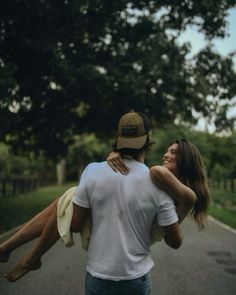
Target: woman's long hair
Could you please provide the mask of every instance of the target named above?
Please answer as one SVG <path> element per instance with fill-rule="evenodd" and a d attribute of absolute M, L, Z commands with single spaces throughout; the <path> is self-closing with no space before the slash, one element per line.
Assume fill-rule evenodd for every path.
<path fill-rule="evenodd" d="M 198 225 L 199 229 L 205 228 L 207 221 L 207 212 L 209 207 L 210 201 L 210 195 L 208 186 L 208 182 L 206 172 L 203 163 L 201 155 L 197 147 L 185 139 L 177 140 L 173 143 L 179 144 L 178 145 L 176 156 L 177 176 L 180 180 L 182 182 L 193 190 L 197 196 L 197 200 L 193 209 L 191 213 L 194 219 Z"/>

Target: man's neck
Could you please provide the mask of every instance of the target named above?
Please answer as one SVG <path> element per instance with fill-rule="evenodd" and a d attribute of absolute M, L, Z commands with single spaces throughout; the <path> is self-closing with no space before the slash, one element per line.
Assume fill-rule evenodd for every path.
<path fill-rule="evenodd" d="M 142 163 L 144 163 L 145 157 L 145 152 L 141 152 L 143 153 L 138 154 L 135 159 L 136 160 Z"/>
<path fill-rule="evenodd" d="M 141 152 L 138 154 L 134 157 L 133 157 L 129 155 L 124 155 L 121 157 L 129 159 L 133 159 L 139 162 L 144 163 L 145 157 L 145 152 Z"/>

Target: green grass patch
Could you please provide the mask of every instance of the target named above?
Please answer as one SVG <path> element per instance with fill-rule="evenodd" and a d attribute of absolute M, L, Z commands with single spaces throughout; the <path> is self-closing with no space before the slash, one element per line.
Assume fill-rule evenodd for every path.
<path fill-rule="evenodd" d="M 26 193 L 13 196 L 0 197 L 0 233 L 4 232 L 13 228 L 25 222 L 30 219 L 35 215 L 46 207 L 50 203 L 65 192 L 66 189 L 72 186 L 76 185 L 76 183 L 68 183 L 62 186 L 54 185 L 38 188 L 37 190 Z"/>
<path fill-rule="evenodd" d="M 210 215 L 224 223 L 236 229 L 236 192 L 226 191 L 222 189 L 215 189 L 211 188 L 212 203 L 209 211 Z"/>
<path fill-rule="evenodd" d="M 210 212 L 209 210 L 210 215 L 224 223 L 236 229 L 236 212 L 229 211 L 229 210 L 222 207 L 217 207 L 213 205 L 212 207 L 211 205 Z"/>

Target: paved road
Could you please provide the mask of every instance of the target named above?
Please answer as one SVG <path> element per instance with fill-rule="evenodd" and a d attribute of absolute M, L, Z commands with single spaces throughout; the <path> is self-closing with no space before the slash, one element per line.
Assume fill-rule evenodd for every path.
<path fill-rule="evenodd" d="M 152 255 L 156 264 L 152 271 L 153 287 L 152 295 L 236 295 L 236 235 L 211 222 L 207 231 L 199 232 L 191 221 L 187 220 L 183 225 L 183 230 L 185 238 L 183 245 L 180 249 L 176 250 L 169 248 L 163 243 L 159 243 L 152 247 Z M 85 271 L 86 255 L 80 248 L 80 242 L 78 237 L 76 237 L 76 246 L 71 248 L 65 248 L 60 240 L 43 258 L 43 265 L 41 269 L 30 273 L 15 283 L 9 283 L 3 278 L 3 274 L 12 267 L 18 260 L 29 248 L 32 244 L 23 246 L 12 254 L 10 261 L 6 264 L 0 264 L 0 295 L 65 295 L 84 294 L 84 275 Z"/>

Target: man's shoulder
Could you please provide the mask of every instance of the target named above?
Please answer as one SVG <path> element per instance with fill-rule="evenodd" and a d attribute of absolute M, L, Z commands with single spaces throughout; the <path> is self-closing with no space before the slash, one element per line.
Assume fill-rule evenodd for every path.
<path fill-rule="evenodd" d="M 138 171 L 145 172 L 149 172 L 149 168 L 148 167 L 145 163 L 138 161 L 134 159 L 125 159 L 123 160 L 126 166 L 132 169 L 130 170 L 132 171 L 134 169 Z"/>
<path fill-rule="evenodd" d="M 103 169 L 107 169 L 109 166 L 106 161 L 101 161 L 103 162 L 92 162 L 87 165 L 86 170 L 88 170 L 90 172 L 99 170 Z"/>
<path fill-rule="evenodd" d="M 106 161 L 102 161 L 100 162 L 92 162 L 87 165 L 87 167 L 93 168 L 102 167 L 108 164 L 107 163 Z"/>

